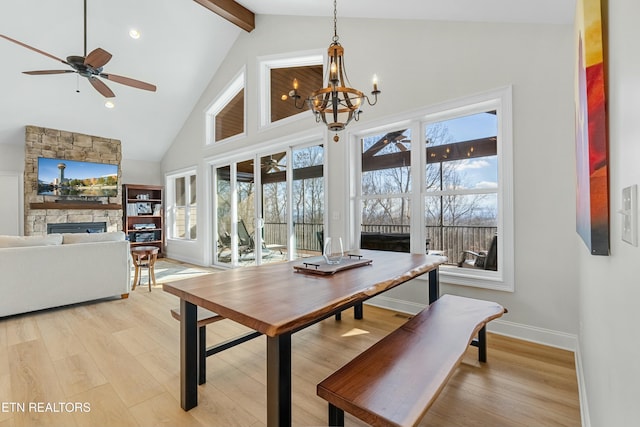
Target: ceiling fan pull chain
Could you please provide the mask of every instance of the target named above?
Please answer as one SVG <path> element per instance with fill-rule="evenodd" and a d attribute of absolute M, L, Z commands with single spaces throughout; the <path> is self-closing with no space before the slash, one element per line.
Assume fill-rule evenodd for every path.
<path fill-rule="evenodd" d="M 79 86 L 79 79 L 80 75 L 78 74 L 76 74 L 76 87 L 77 85 L 76 92 L 79 93 L 80 93 Z"/>

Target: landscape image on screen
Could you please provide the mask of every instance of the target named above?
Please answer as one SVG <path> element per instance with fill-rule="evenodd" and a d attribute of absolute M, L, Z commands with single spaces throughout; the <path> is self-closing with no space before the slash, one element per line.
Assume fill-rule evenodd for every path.
<path fill-rule="evenodd" d="M 118 192 L 118 165 L 39 157 L 38 162 L 38 195 L 66 196 L 107 197 L 116 197 Z"/>

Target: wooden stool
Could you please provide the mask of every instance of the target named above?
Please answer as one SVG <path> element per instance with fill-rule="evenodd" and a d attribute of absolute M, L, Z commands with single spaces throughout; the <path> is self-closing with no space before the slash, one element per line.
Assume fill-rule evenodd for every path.
<path fill-rule="evenodd" d="M 149 276 L 148 281 L 149 291 L 151 291 L 151 283 L 153 280 L 153 285 L 156 286 L 156 281 L 154 267 L 156 261 L 159 248 L 154 246 L 137 246 L 130 249 L 135 268 L 134 281 L 132 290 L 136 290 L 135 289 L 141 279 L 140 269 L 147 266 Z"/>

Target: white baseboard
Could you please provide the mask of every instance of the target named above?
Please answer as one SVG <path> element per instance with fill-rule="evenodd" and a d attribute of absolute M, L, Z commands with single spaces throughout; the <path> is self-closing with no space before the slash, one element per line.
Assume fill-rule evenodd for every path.
<path fill-rule="evenodd" d="M 487 330 L 491 332 L 524 340 L 567 350 L 575 352 L 577 348 L 577 337 L 576 335 L 548 329 L 516 323 L 501 319 L 497 319 L 487 324 Z M 416 314 L 425 307 L 424 305 L 381 295 L 369 300 L 367 304 L 380 307 L 411 314 Z"/>
<path fill-rule="evenodd" d="M 202 264 L 202 260 L 193 258 L 185 257 L 181 255 L 177 255 L 168 251 L 165 254 L 166 257 L 174 260 L 191 264 L 204 267 L 205 265 Z"/>
<path fill-rule="evenodd" d="M 585 378 L 584 377 L 583 365 L 581 357 L 580 346 L 578 345 L 575 354 L 575 359 L 577 378 L 579 395 L 580 405 L 581 418 L 582 422 L 582 427 L 591 427 L 587 395 Z"/>

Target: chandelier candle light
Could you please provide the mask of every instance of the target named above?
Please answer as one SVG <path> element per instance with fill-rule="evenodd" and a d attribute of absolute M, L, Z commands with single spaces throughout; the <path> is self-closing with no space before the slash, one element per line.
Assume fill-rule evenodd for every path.
<path fill-rule="evenodd" d="M 298 81 L 294 77 L 293 88 L 288 95 L 293 98 L 295 107 L 302 110 L 306 102 L 314 115 L 317 123 L 322 121 L 329 130 L 336 133 L 333 139 L 336 143 L 339 139 L 337 132 L 341 131 L 353 120 L 359 120 L 360 108 L 365 98 L 370 106 L 377 104 L 377 95 L 382 92 L 378 88 L 377 76 L 373 76 L 373 90 L 371 94 L 374 98 L 373 102 L 362 92 L 351 87 L 344 66 L 344 50 L 338 41 L 337 28 L 337 0 L 334 0 L 334 35 L 328 50 L 328 66 L 325 78 L 326 86 L 315 91 L 298 106 L 298 101 L 302 97 L 297 93 Z"/>

